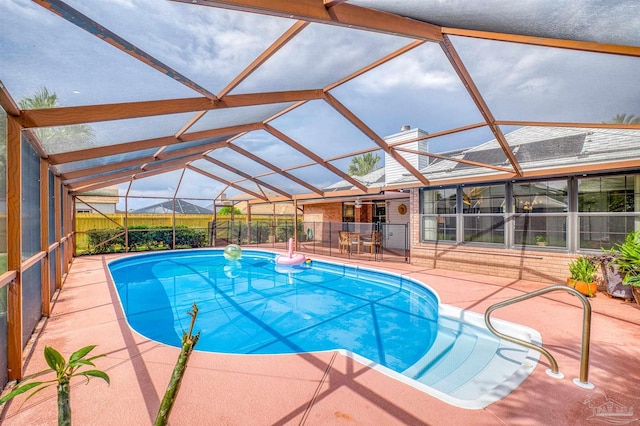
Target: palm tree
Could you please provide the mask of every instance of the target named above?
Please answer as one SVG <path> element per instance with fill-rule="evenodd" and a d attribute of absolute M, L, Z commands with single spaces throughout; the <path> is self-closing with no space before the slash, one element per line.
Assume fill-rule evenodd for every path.
<path fill-rule="evenodd" d="M 58 152 L 64 152 L 70 150 L 64 148 L 72 143 L 73 147 L 92 145 L 94 141 L 94 131 L 89 125 L 71 125 L 54 128 L 42 128 L 33 130 L 41 142 L 46 142 L 49 146 L 60 145 L 63 147 L 55 150 Z M 23 98 L 18 104 L 21 109 L 33 109 L 54 108 L 59 106 L 56 92 L 50 92 L 45 88 L 40 88 L 33 96 Z M 0 197 L 4 197 L 6 193 L 6 157 L 7 131 L 6 112 L 0 107 Z"/>
<path fill-rule="evenodd" d="M 363 176 L 367 174 L 376 169 L 376 167 L 380 159 L 379 155 L 371 153 L 366 153 L 359 156 L 354 157 L 348 167 L 348 174 L 352 176 Z"/>
<path fill-rule="evenodd" d="M 623 113 L 621 114 L 617 114 L 614 118 L 607 122 L 605 123 L 616 124 L 640 124 L 640 117 L 636 117 L 635 115 Z"/>
<path fill-rule="evenodd" d="M 57 95 L 55 92 L 49 93 L 48 89 L 43 87 L 36 91 L 32 97 L 26 97 L 19 101 L 19 107 L 22 109 L 33 109 L 54 108 L 58 106 L 57 99 Z"/>
<path fill-rule="evenodd" d="M 42 128 L 33 130 L 42 143 L 51 146 L 57 145 L 62 147 L 72 144 L 74 148 L 80 147 L 86 147 L 93 144 L 94 140 L 94 130 L 88 125 L 71 125 L 62 127 Z M 43 87 L 36 91 L 34 95 L 30 97 L 25 97 L 17 103 L 21 109 L 45 109 L 58 107 L 58 100 L 56 92 L 49 92 L 48 89 Z M 55 152 L 65 152 L 65 148 L 58 148 Z"/>

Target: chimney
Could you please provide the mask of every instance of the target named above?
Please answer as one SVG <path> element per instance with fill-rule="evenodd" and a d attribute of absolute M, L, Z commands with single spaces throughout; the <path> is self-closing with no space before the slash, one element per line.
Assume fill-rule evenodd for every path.
<path fill-rule="evenodd" d="M 385 153 L 385 183 L 389 184 L 400 179 L 407 173 L 406 169 L 395 160 L 389 154 Z M 418 128 L 411 129 L 409 125 L 402 125 L 400 133 L 394 134 L 383 138 L 388 143 L 393 143 L 400 142 L 404 140 L 409 140 L 428 135 L 428 133 Z M 420 170 L 428 166 L 429 162 L 429 157 L 412 153 L 396 151 L 403 157 L 416 169 Z M 428 140 L 420 140 L 401 145 L 403 147 L 408 149 L 429 152 Z"/>

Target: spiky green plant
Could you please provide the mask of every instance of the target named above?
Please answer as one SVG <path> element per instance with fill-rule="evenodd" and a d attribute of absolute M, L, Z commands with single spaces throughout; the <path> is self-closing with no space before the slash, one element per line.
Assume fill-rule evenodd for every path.
<path fill-rule="evenodd" d="M 105 355 L 103 354 L 87 358 L 86 357 L 97 345 L 91 345 L 82 348 L 71 354 L 68 361 L 57 351 L 53 347 L 45 346 L 44 355 L 47 364 L 50 368 L 31 375 L 22 380 L 10 393 L 0 399 L 1 405 L 17 396 L 27 392 L 33 390 L 23 403 L 47 387 L 56 385 L 57 389 L 58 421 L 58 426 L 71 426 L 70 393 L 70 381 L 72 377 L 82 376 L 86 378 L 87 382 L 93 377 L 98 377 L 110 384 L 109 376 L 105 372 L 95 369 L 82 371 L 78 369 L 88 366 L 95 366 L 92 361 Z M 33 379 L 51 372 L 56 372 L 56 378 L 44 381 L 32 381 Z"/>
<path fill-rule="evenodd" d="M 571 275 L 571 279 L 587 283 L 591 283 L 595 281 L 596 274 L 598 270 L 597 265 L 591 259 L 584 257 L 579 257 L 570 262 L 569 267 L 569 271 Z"/>
<path fill-rule="evenodd" d="M 620 273 L 624 274 L 623 284 L 640 287 L 640 231 L 634 231 L 627 234 L 624 243 L 615 245 L 616 256 L 614 257 L 613 262 L 617 266 Z"/>

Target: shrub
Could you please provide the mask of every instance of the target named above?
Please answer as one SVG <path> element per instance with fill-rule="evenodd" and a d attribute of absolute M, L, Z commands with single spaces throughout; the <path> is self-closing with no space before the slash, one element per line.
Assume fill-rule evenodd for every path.
<path fill-rule="evenodd" d="M 92 254 L 99 254 L 117 252 L 116 247 L 119 245 L 124 245 L 124 235 L 123 230 L 119 229 L 115 229 L 99 230 L 93 229 L 87 232 L 88 244 L 90 248 L 89 253 Z M 117 237 L 118 234 L 123 234 Z"/>
<path fill-rule="evenodd" d="M 141 251 L 165 248 L 171 248 L 173 244 L 173 230 L 164 226 L 154 226 L 138 225 L 129 228 L 127 234 L 128 243 L 130 251 Z M 101 230 L 91 230 L 87 232 L 88 243 L 91 248 L 85 254 L 99 254 L 119 252 L 124 251 L 125 241 L 123 230 L 115 229 L 106 229 Z M 178 226 L 176 229 L 176 246 L 195 248 L 206 247 L 206 231 L 199 229 L 190 228 L 185 226 Z M 116 237 L 119 233 L 123 234 Z"/>
<path fill-rule="evenodd" d="M 206 232 L 202 230 L 184 227 L 176 227 L 176 246 L 196 248 L 200 248 L 205 246 L 206 240 Z"/>
<path fill-rule="evenodd" d="M 293 237 L 294 233 L 293 222 L 288 222 L 286 223 L 278 224 L 276 231 L 277 242 L 284 242 L 288 241 L 288 239 Z"/>

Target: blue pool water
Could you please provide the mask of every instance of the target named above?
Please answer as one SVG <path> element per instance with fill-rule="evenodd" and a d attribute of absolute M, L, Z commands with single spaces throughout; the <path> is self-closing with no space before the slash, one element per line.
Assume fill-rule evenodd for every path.
<path fill-rule="evenodd" d="M 480 408 L 496 399 L 485 397 L 515 377 L 520 381 L 522 366 L 538 360 L 535 354 L 501 341 L 482 328 L 476 314 L 466 313 L 460 319 L 459 310 L 443 309 L 435 292 L 423 284 L 401 276 L 333 263 L 316 261 L 294 268 L 276 266 L 274 253 L 245 249 L 238 261 L 225 260 L 221 250 L 210 249 L 147 254 L 118 259 L 109 263 L 109 268 L 127 319 L 131 327 L 143 336 L 170 345 L 180 347 L 183 330 L 188 330 L 191 318 L 187 313 L 195 301 L 199 310 L 194 330 L 201 333 L 195 350 L 239 354 L 274 354 L 340 350 L 401 380 L 406 380 L 437 397 L 468 408 Z M 491 364 L 506 364 L 509 369 L 487 370 Z M 484 376 L 500 379 L 498 384 L 487 383 Z"/>

